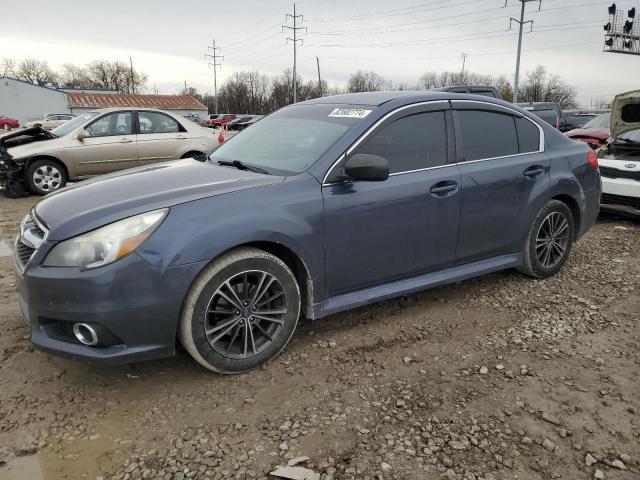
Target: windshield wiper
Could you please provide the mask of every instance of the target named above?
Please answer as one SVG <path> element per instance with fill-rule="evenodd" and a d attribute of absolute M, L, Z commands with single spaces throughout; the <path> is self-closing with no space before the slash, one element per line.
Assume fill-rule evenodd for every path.
<path fill-rule="evenodd" d="M 259 167 L 247 164 L 244 163 L 238 160 L 228 161 L 224 160 L 220 160 L 215 163 L 222 166 L 232 166 L 237 168 L 241 170 L 246 170 L 251 171 L 257 173 L 265 174 L 269 175 L 269 172 Z"/>
<path fill-rule="evenodd" d="M 640 143 L 639 141 L 634 140 L 626 138 L 620 137 L 619 137 L 614 141 L 616 142 L 621 141 L 628 144 L 636 144 Z"/>

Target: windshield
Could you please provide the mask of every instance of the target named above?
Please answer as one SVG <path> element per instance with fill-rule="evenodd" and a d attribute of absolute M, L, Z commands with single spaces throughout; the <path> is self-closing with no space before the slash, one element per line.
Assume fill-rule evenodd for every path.
<path fill-rule="evenodd" d="M 325 152 L 349 130 L 371 112 L 372 107 L 365 108 L 335 105 L 297 105 L 284 108 L 254 124 L 251 128 L 244 130 L 226 144 L 226 142 L 214 152 L 211 158 L 214 163 L 220 161 L 239 161 L 247 165 L 259 167 L 272 174 L 289 175 L 303 172 L 319 159 Z"/>
<path fill-rule="evenodd" d="M 91 119 L 97 116 L 101 112 L 97 112 L 89 112 L 78 116 L 66 122 L 60 126 L 52 130 L 52 133 L 57 136 L 60 137 L 64 136 L 82 125 Z"/>
<path fill-rule="evenodd" d="M 616 141 L 620 140 L 633 143 L 640 143 L 640 129 L 636 129 L 638 130 L 634 130 L 626 132 L 617 137 Z"/>
<path fill-rule="evenodd" d="M 608 113 L 597 116 L 585 124 L 584 124 L 582 128 L 610 128 L 611 115 L 612 114 Z"/>

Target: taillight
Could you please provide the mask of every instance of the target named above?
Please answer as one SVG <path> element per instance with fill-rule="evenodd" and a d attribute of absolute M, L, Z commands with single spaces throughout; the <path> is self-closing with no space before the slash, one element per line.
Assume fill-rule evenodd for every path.
<path fill-rule="evenodd" d="M 599 170 L 599 165 L 597 156 L 596 151 L 592 150 L 588 152 L 587 157 L 587 163 L 593 167 L 594 169 Z"/>

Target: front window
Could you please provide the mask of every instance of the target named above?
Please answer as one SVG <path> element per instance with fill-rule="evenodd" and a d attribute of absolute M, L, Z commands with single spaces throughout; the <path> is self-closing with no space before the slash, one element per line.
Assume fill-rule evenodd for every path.
<path fill-rule="evenodd" d="M 93 112 L 88 112 L 84 114 L 78 116 L 58 127 L 52 130 L 52 133 L 59 137 L 64 136 L 73 131 L 87 122 L 94 118 L 100 114 L 100 112 L 95 111 Z"/>
<path fill-rule="evenodd" d="M 597 116 L 585 124 L 582 128 L 610 128 L 611 114 L 607 113 L 602 115 Z"/>
<path fill-rule="evenodd" d="M 314 163 L 351 128 L 371 112 L 372 107 L 357 107 L 346 105 L 316 105 L 298 105 L 284 108 L 258 122 L 218 148 L 211 156 L 212 161 L 240 161 L 248 165 L 259 167 L 270 173 L 286 175 L 300 173 L 306 170 Z"/>
<path fill-rule="evenodd" d="M 85 129 L 91 137 L 101 137 L 123 135 L 132 135 L 132 129 L 131 112 L 127 111 L 125 112 L 116 112 L 106 115 L 94 122 Z"/>

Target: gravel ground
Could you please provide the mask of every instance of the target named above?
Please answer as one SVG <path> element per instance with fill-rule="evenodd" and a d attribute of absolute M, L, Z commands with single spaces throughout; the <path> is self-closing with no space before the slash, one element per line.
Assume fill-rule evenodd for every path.
<path fill-rule="evenodd" d="M 537 282 L 511 271 L 503 272 L 333 316 L 318 322 L 302 322 L 288 349 L 272 364 L 246 375 L 227 377 L 209 374 L 181 351 L 176 358 L 119 367 L 98 367 L 49 356 L 30 347 L 29 330 L 19 314 L 10 257 L 0 259 L 0 479 L 267 479 L 276 467 L 297 464 L 298 478 L 345 479 L 457 479 L 462 480 L 640 478 L 640 258 L 640 222 L 605 216 L 575 247 L 569 263 L 557 277 Z M 35 199 L 0 199 L 0 228 L 7 243 Z"/>

